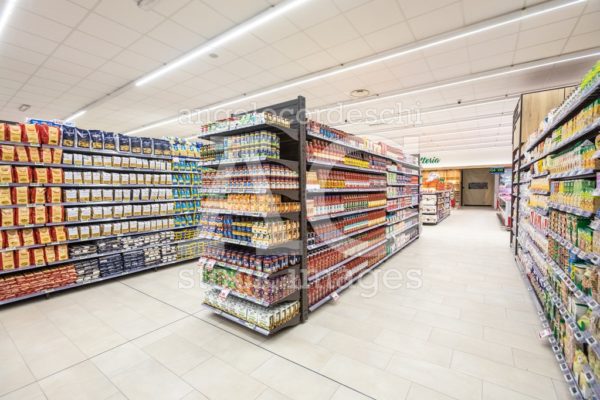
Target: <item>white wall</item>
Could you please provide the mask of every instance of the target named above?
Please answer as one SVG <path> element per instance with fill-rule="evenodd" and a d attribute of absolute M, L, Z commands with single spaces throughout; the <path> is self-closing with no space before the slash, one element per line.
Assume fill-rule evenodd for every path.
<path fill-rule="evenodd" d="M 512 152 L 510 147 L 505 147 L 501 148 L 477 149 L 468 150 L 444 151 L 426 153 L 422 153 L 421 157 L 435 158 L 439 159 L 439 162 L 430 164 L 424 163 L 420 166 L 424 169 L 455 168 L 493 166 L 498 166 L 509 165 L 512 163 L 511 156 Z"/>

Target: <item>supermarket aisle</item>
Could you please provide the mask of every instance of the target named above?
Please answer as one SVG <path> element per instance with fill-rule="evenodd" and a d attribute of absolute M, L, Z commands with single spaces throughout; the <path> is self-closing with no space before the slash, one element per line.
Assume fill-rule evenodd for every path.
<path fill-rule="evenodd" d="M 569 398 L 550 350 L 537 338 L 538 319 L 510 254 L 507 233 L 499 229 L 496 215 L 492 210 L 467 208 L 455 212 L 439 226 L 424 226 L 422 238 L 386 263 L 375 274 L 343 293 L 337 303 L 324 305 L 304 324 L 268 339 L 228 323 L 201 308 L 201 290 L 197 287 L 179 289 L 182 271 L 193 274 L 193 265 L 150 273 L 0 310 L 0 391 L 1 399 L 62 399 L 66 398 L 139 399 L 326 399 L 341 400 L 364 399 L 557 399 Z"/>

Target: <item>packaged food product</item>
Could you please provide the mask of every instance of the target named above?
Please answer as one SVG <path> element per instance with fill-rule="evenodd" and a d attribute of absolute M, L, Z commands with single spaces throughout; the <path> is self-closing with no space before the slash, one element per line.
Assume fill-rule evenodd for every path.
<path fill-rule="evenodd" d="M 45 126 L 45 128 L 40 132 L 40 136 L 42 143 L 56 146 L 60 144 L 60 128 L 53 126 Z"/>
<path fill-rule="evenodd" d="M 7 141 L 16 142 L 21 142 L 21 129 L 20 125 L 14 125 L 10 124 L 9 126 L 8 124 L 8 130 Z"/>
<path fill-rule="evenodd" d="M 141 139 L 142 138 L 130 136 L 130 145 L 131 151 L 132 153 L 141 154 L 142 150 L 142 146 Z"/>
<path fill-rule="evenodd" d="M 121 167 L 126 168 L 131 168 L 131 166 L 130 162 L 131 158 L 127 157 L 122 157 L 121 160 Z"/>
<path fill-rule="evenodd" d="M 122 234 L 126 234 L 130 232 L 129 227 L 129 222 L 125 221 L 126 222 L 121 222 L 121 230 Z"/>
<path fill-rule="evenodd" d="M 80 189 L 79 188 L 78 193 L 79 202 L 85 203 L 90 201 L 90 190 L 88 189 Z"/>
<path fill-rule="evenodd" d="M 32 209 L 33 219 L 32 217 L 33 224 L 35 224 L 39 225 L 47 223 L 47 220 L 46 207 L 42 205 L 41 206 L 37 206 Z"/>
<path fill-rule="evenodd" d="M 2 219 L 2 227 L 8 227 L 15 226 L 15 216 L 14 209 L 2 209 L 0 212 Z"/>
<path fill-rule="evenodd" d="M 90 134 L 91 144 L 92 149 L 103 149 L 103 132 L 99 130 L 90 130 Z"/>
<path fill-rule="evenodd" d="M 89 239 L 91 235 L 89 226 L 80 226 L 79 231 L 80 239 L 85 240 L 85 239 Z"/>
<path fill-rule="evenodd" d="M 72 227 L 67 227 L 67 234 L 68 240 L 78 240 L 79 238 L 79 231 L 78 227 L 76 227 L 70 226 Z"/>
<path fill-rule="evenodd" d="M 19 230 L 7 230 L 9 231 L 5 231 L 3 237 L 7 248 L 11 248 L 23 246 L 22 239 L 21 235 Z"/>
<path fill-rule="evenodd" d="M 5 165 L 0 165 L 0 183 L 12 183 L 13 181 L 13 170 L 11 166 Z"/>
<path fill-rule="evenodd" d="M 92 189 L 91 192 L 91 198 L 92 202 L 99 202 L 103 201 L 102 194 L 103 194 L 103 190 L 101 189 Z"/>
<path fill-rule="evenodd" d="M 62 139 L 62 146 L 65 147 L 73 147 L 75 146 L 76 136 L 76 128 L 74 127 L 69 127 L 65 126 L 64 128 L 63 126 Z"/>
<path fill-rule="evenodd" d="M 17 225 L 22 226 L 30 225 L 31 223 L 31 213 L 29 208 L 24 207 L 20 207 L 16 209 L 15 208 L 16 214 L 16 221 Z"/>
<path fill-rule="evenodd" d="M 58 149 L 52 149 L 52 163 L 56 164 L 60 164 L 62 163 L 63 155 L 63 151 L 64 150 L 56 148 Z"/>
<path fill-rule="evenodd" d="M 67 234 L 65 226 L 56 226 L 51 228 L 51 233 L 53 241 L 58 242 L 62 242 L 67 240 Z"/>
<path fill-rule="evenodd" d="M 108 185 L 112 183 L 112 177 L 111 173 L 103 171 L 102 174 L 102 184 Z"/>
<path fill-rule="evenodd" d="M 47 208 L 49 208 L 49 212 L 50 222 L 54 223 L 63 222 L 64 220 L 64 208 L 61 206 L 51 206 Z"/>
<path fill-rule="evenodd" d="M 46 227 L 42 227 L 36 229 L 37 242 L 40 244 L 47 244 L 52 242 L 52 240 L 50 232 L 50 228 Z"/>
<path fill-rule="evenodd" d="M 93 184 L 92 173 L 91 171 L 83 171 L 82 176 L 83 174 L 83 183 L 86 184 Z"/>
<path fill-rule="evenodd" d="M 92 174 L 92 183 L 95 184 L 101 184 L 101 172 L 97 171 L 93 171 Z"/>
<path fill-rule="evenodd" d="M 101 233 L 100 226 L 98 225 L 91 225 L 90 228 L 90 234 L 91 238 L 101 237 Z"/>
<path fill-rule="evenodd" d="M 103 145 L 105 150 L 116 150 L 115 140 L 115 136 L 114 133 L 110 132 L 103 132 Z"/>
<path fill-rule="evenodd" d="M 15 269 L 15 257 L 14 252 L 10 251 L 6 251 L 8 252 L 2 252 L 1 254 L 2 270 L 11 270 Z"/>
<path fill-rule="evenodd" d="M 22 238 L 22 245 L 25 246 L 31 246 L 36 244 L 36 240 L 34 232 L 34 230 L 30 228 L 25 229 L 19 230 L 20 233 Z"/>
<path fill-rule="evenodd" d="M 100 155 L 94 155 L 92 156 L 93 162 L 93 166 L 95 166 L 99 167 L 103 166 L 103 157 Z"/>
<path fill-rule="evenodd" d="M 61 188 L 52 187 L 47 189 L 47 199 L 48 203 L 53 203 L 55 204 L 62 203 L 62 192 Z"/>
<path fill-rule="evenodd" d="M 67 208 L 66 211 L 66 221 L 70 222 L 74 222 L 78 220 L 79 216 L 79 213 L 78 208 Z"/>
<path fill-rule="evenodd" d="M 4 161 L 15 161 L 15 147 L 11 145 L 0 145 L 1 160 Z"/>
<path fill-rule="evenodd" d="M 118 134 L 117 136 L 118 140 L 118 150 L 121 152 L 125 152 L 129 153 L 131 150 L 130 137 L 126 135 L 122 134 Z"/>
<path fill-rule="evenodd" d="M 18 268 L 28 267 L 28 266 L 32 265 L 30 253 L 28 249 L 20 249 L 16 251 L 16 264 Z"/>
<path fill-rule="evenodd" d="M 31 178 L 32 176 L 30 167 L 19 166 L 15 166 L 14 168 L 15 178 L 16 183 L 20 183 L 22 184 L 27 183 L 31 183 Z"/>
<path fill-rule="evenodd" d="M 29 196 L 28 197 L 29 191 L 28 187 L 13 187 L 12 190 L 12 198 L 13 204 L 21 205 L 25 205 L 28 204 Z"/>
<path fill-rule="evenodd" d="M 23 124 L 22 127 L 22 142 L 34 144 L 39 144 L 40 142 L 40 138 L 38 134 L 38 131 L 35 124 Z"/>
<path fill-rule="evenodd" d="M 113 190 L 109 189 L 103 189 L 102 192 L 102 201 L 113 201 Z"/>
<path fill-rule="evenodd" d="M 103 208 L 103 219 L 112 219 L 113 217 L 113 207 L 111 206 L 106 206 L 104 207 Z"/>
<path fill-rule="evenodd" d="M 79 166 L 83 166 L 83 155 L 81 154 L 76 154 L 78 153 L 74 154 L 73 155 L 73 165 Z"/>
<path fill-rule="evenodd" d="M 54 162 L 52 154 L 53 153 L 52 149 L 47 148 L 43 147 L 45 148 L 40 149 L 41 157 L 41 162 L 45 163 L 46 164 L 50 164 Z"/>
<path fill-rule="evenodd" d="M 43 162 L 42 161 L 40 154 L 40 150 L 36 147 L 27 147 L 26 149 L 28 157 L 30 162 L 37 163 Z"/>
<path fill-rule="evenodd" d="M 90 132 L 86 130 L 82 129 L 76 129 L 76 146 L 80 148 L 90 149 Z"/>
<path fill-rule="evenodd" d="M 0 205 L 11 205 L 11 189 L 9 188 L 0 188 Z"/>
<path fill-rule="evenodd" d="M 20 162 L 27 162 L 29 161 L 29 157 L 26 148 L 23 146 L 15 146 L 15 161 Z"/>
<path fill-rule="evenodd" d="M 83 166 L 93 166 L 92 156 L 90 155 L 83 155 L 82 158 L 83 161 L 82 162 Z"/>
<path fill-rule="evenodd" d="M 53 263 L 57 261 L 56 258 L 55 246 L 49 246 L 44 248 L 44 253 L 46 261 L 48 264 Z"/>
<path fill-rule="evenodd" d="M 109 156 L 103 156 L 103 166 L 107 167 L 111 167 L 112 165 L 112 158 Z"/>
<path fill-rule="evenodd" d="M 153 154 L 153 140 L 150 138 L 142 138 L 142 150 L 143 154 L 149 155 Z"/>
<path fill-rule="evenodd" d="M 64 183 L 63 176 L 63 170 L 60 168 L 50 168 L 50 171 L 51 183 L 57 184 L 61 184 Z"/>
<path fill-rule="evenodd" d="M 49 172 L 48 168 L 33 168 L 33 179 L 35 183 L 45 184 L 49 183 Z"/>
<path fill-rule="evenodd" d="M 112 234 L 114 235 L 118 235 L 122 234 L 122 232 L 121 223 L 114 223 L 113 226 Z"/>
<path fill-rule="evenodd" d="M 60 245 L 56 246 L 56 252 L 57 260 L 60 261 L 64 261 L 69 259 L 68 253 L 68 249 L 67 245 Z"/>
<path fill-rule="evenodd" d="M 79 211 L 79 217 L 81 221 L 87 221 L 91 220 L 92 212 L 91 207 L 81 207 Z"/>
<path fill-rule="evenodd" d="M 32 204 L 42 204 L 46 203 L 46 188 L 40 187 L 35 187 L 30 189 L 30 200 Z"/>
<path fill-rule="evenodd" d="M 37 266 L 41 266 L 45 264 L 44 248 L 34 248 L 32 252 L 33 265 Z"/>
<path fill-rule="evenodd" d="M 64 170 L 64 182 L 67 184 L 73 184 L 75 183 L 74 178 L 73 171 L 66 170 L 65 172 Z"/>
<path fill-rule="evenodd" d="M 101 236 L 111 236 L 112 234 L 112 224 L 108 223 L 109 224 L 102 224 L 101 227 Z"/>

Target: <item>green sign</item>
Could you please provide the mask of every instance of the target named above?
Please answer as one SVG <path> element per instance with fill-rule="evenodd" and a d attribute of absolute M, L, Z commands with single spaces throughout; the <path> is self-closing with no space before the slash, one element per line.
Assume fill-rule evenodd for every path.
<path fill-rule="evenodd" d="M 422 156 L 420 159 L 422 165 L 426 165 L 439 164 L 440 162 L 440 161 L 439 157 L 426 157 Z"/>
<path fill-rule="evenodd" d="M 505 172 L 505 168 L 503 167 L 494 167 L 489 169 L 489 173 L 494 174 L 501 174 Z"/>

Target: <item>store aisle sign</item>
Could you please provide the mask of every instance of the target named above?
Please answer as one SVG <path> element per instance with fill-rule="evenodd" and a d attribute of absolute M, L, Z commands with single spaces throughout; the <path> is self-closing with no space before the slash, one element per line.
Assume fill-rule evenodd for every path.
<path fill-rule="evenodd" d="M 439 164 L 440 162 L 440 158 L 438 157 L 428 157 L 422 156 L 420 159 L 422 165 L 432 165 Z"/>
<path fill-rule="evenodd" d="M 505 172 L 505 168 L 503 167 L 493 167 L 495 168 L 490 168 L 489 171 L 490 174 L 501 174 Z"/>

